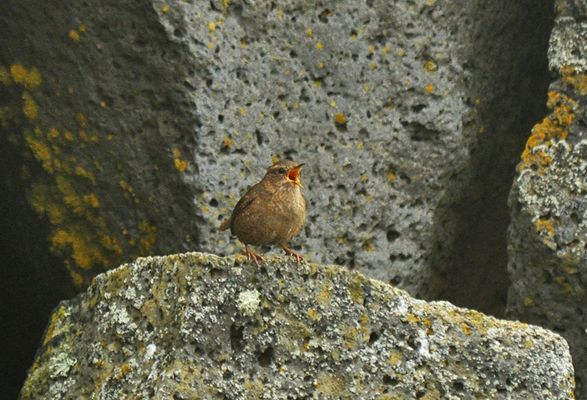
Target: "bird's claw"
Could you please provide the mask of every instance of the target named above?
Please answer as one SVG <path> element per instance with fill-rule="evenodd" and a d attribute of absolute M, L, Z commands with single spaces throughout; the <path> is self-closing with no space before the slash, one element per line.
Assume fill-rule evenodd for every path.
<path fill-rule="evenodd" d="M 305 260 L 304 259 L 302 255 L 291 249 L 286 247 L 282 247 L 282 248 L 286 254 L 287 255 L 291 256 L 295 259 L 298 264 Z"/>
<path fill-rule="evenodd" d="M 260 267 L 260 262 L 263 262 L 264 260 L 263 256 L 253 251 L 247 246 L 245 246 L 245 249 L 246 255 L 249 260 L 254 261 L 257 266 Z"/>

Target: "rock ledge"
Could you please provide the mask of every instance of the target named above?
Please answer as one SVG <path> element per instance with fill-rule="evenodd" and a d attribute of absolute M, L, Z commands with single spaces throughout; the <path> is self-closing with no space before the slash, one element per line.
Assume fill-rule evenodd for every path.
<path fill-rule="evenodd" d="M 142 258 L 97 277 L 87 292 L 58 306 L 51 318 L 43 344 L 21 392 L 21 399 L 87 398 L 100 399 L 140 398 L 185 399 L 276 399 L 337 398 L 387 399 L 415 397 L 424 399 L 497 398 L 523 399 L 534 398 L 566 399 L 574 395 L 573 367 L 567 344 L 561 337 L 547 330 L 517 322 L 503 321 L 444 302 L 429 303 L 414 299 L 401 290 L 340 267 L 311 264 L 297 265 L 282 257 L 272 257 L 260 270 L 240 256 L 223 258 L 203 253 Z"/>

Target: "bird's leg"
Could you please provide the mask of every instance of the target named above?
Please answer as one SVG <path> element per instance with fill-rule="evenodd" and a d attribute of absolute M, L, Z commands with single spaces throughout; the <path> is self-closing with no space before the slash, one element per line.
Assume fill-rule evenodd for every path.
<path fill-rule="evenodd" d="M 294 257 L 297 263 L 301 263 L 304 259 L 302 255 L 284 245 L 281 245 L 281 247 L 287 255 Z"/>
<path fill-rule="evenodd" d="M 245 244 L 245 252 L 248 259 L 254 261 L 257 266 L 260 266 L 260 261 L 263 261 L 264 259 L 261 255 L 256 253 L 252 250 L 251 249 L 248 244 Z"/>

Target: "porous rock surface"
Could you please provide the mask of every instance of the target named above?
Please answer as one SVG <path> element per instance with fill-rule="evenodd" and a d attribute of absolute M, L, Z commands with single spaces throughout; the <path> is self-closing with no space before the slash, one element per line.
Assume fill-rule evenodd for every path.
<path fill-rule="evenodd" d="M 526 145 L 510 195 L 512 221 L 509 231 L 509 268 L 512 284 L 509 291 L 507 311 L 509 316 L 552 329 L 568 339 L 575 364 L 578 396 L 584 399 L 587 395 L 587 273 L 587 113 L 586 109 L 587 75 L 585 40 L 587 8 L 587 1 L 557 1 L 558 16 L 551 38 L 549 53 L 550 66 L 557 79 L 550 86 L 548 97 L 550 112 L 543 121 L 535 125 Z"/>
<path fill-rule="evenodd" d="M 113 3 L 81 2 L 58 8 L 47 2 L 5 0 L 0 5 L 1 53 L 3 65 L 0 83 L 4 121 L 30 151 L 31 204 L 52 223 L 51 245 L 54 252 L 63 256 L 76 283 L 83 285 L 96 273 L 139 255 L 162 254 L 194 248 L 230 254 L 238 249 L 225 233 L 215 232 L 220 219 L 226 218 L 242 192 L 260 178 L 273 157 L 290 157 L 308 164 L 303 174 L 310 204 L 309 223 L 299 243 L 313 260 L 354 266 L 374 277 L 393 282 L 420 296 L 433 297 L 443 290 L 441 279 L 451 276 L 452 258 L 458 253 L 454 230 L 467 224 L 455 217 L 465 187 L 473 198 L 483 196 L 479 188 L 496 193 L 485 175 L 473 179 L 470 152 L 482 135 L 490 139 L 476 150 L 492 166 L 481 171 L 498 171 L 515 147 L 508 144 L 524 106 L 533 100 L 516 98 L 518 92 L 533 95 L 524 64 L 539 64 L 535 50 L 544 3 L 537 6 L 534 0 L 485 2 L 413 1 L 319 1 L 310 6 L 304 1 L 194 1 L 124 0 Z M 479 274 L 473 294 L 487 291 L 483 304 L 496 300 L 501 308 L 504 272 L 491 265 L 470 270 L 467 259 L 458 275 Z M 501 202 L 493 200 L 478 207 L 485 212 Z M 479 238 L 480 250 L 494 245 Z M 490 210 L 487 218 L 471 220 L 497 221 Z M 469 242 L 480 236 L 461 233 Z"/>
<path fill-rule="evenodd" d="M 128 398 L 203 399 L 221 398 L 228 399 L 395 399 L 400 398 L 443 399 L 483 398 L 532 399 L 569 399 L 573 390 L 573 370 L 567 344 L 561 337 L 547 330 L 517 322 L 500 320 L 444 302 L 429 303 L 414 299 L 401 290 L 340 267 L 311 264 L 298 265 L 286 258 L 272 257 L 260 268 L 240 257 L 221 257 L 200 253 L 143 258 L 98 276 L 87 292 L 58 306 L 52 316 L 43 344 L 21 392 L 21 399 L 115 399 Z"/>

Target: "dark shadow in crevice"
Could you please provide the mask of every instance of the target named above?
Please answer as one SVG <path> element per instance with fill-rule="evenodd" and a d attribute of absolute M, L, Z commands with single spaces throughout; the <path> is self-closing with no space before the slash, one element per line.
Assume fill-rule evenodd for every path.
<path fill-rule="evenodd" d="M 478 24 L 475 29 L 472 46 L 463 52 L 472 81 L 469 100 L 476 111 L 467 133 L 477 138 L 471 149 L 471 163 L 468 168 L 470 175 L 456 184 L 447 179 L 447 194 L 434 219 L 439 228 L 436 240 L 438 244 L 431 260 L 435 275 L 432 280 L 433 291 L 425 297 L 447 300 L 457 305 L 471 308 L 500 317 L 504 314 L 509 280 L 507 270 L 507 230 L 509 223 L 508 195 L 515 173 L 515 168 L 533 125 L 546 115 L 546 95 L 551 78 L 548 72 L 547 57 L 548 41 L 554 22 L 554 1 L 536 2 L 532 0 L 513 2 L 503 0 L 494 2 L 475 2 L 475 20 Z"/>

